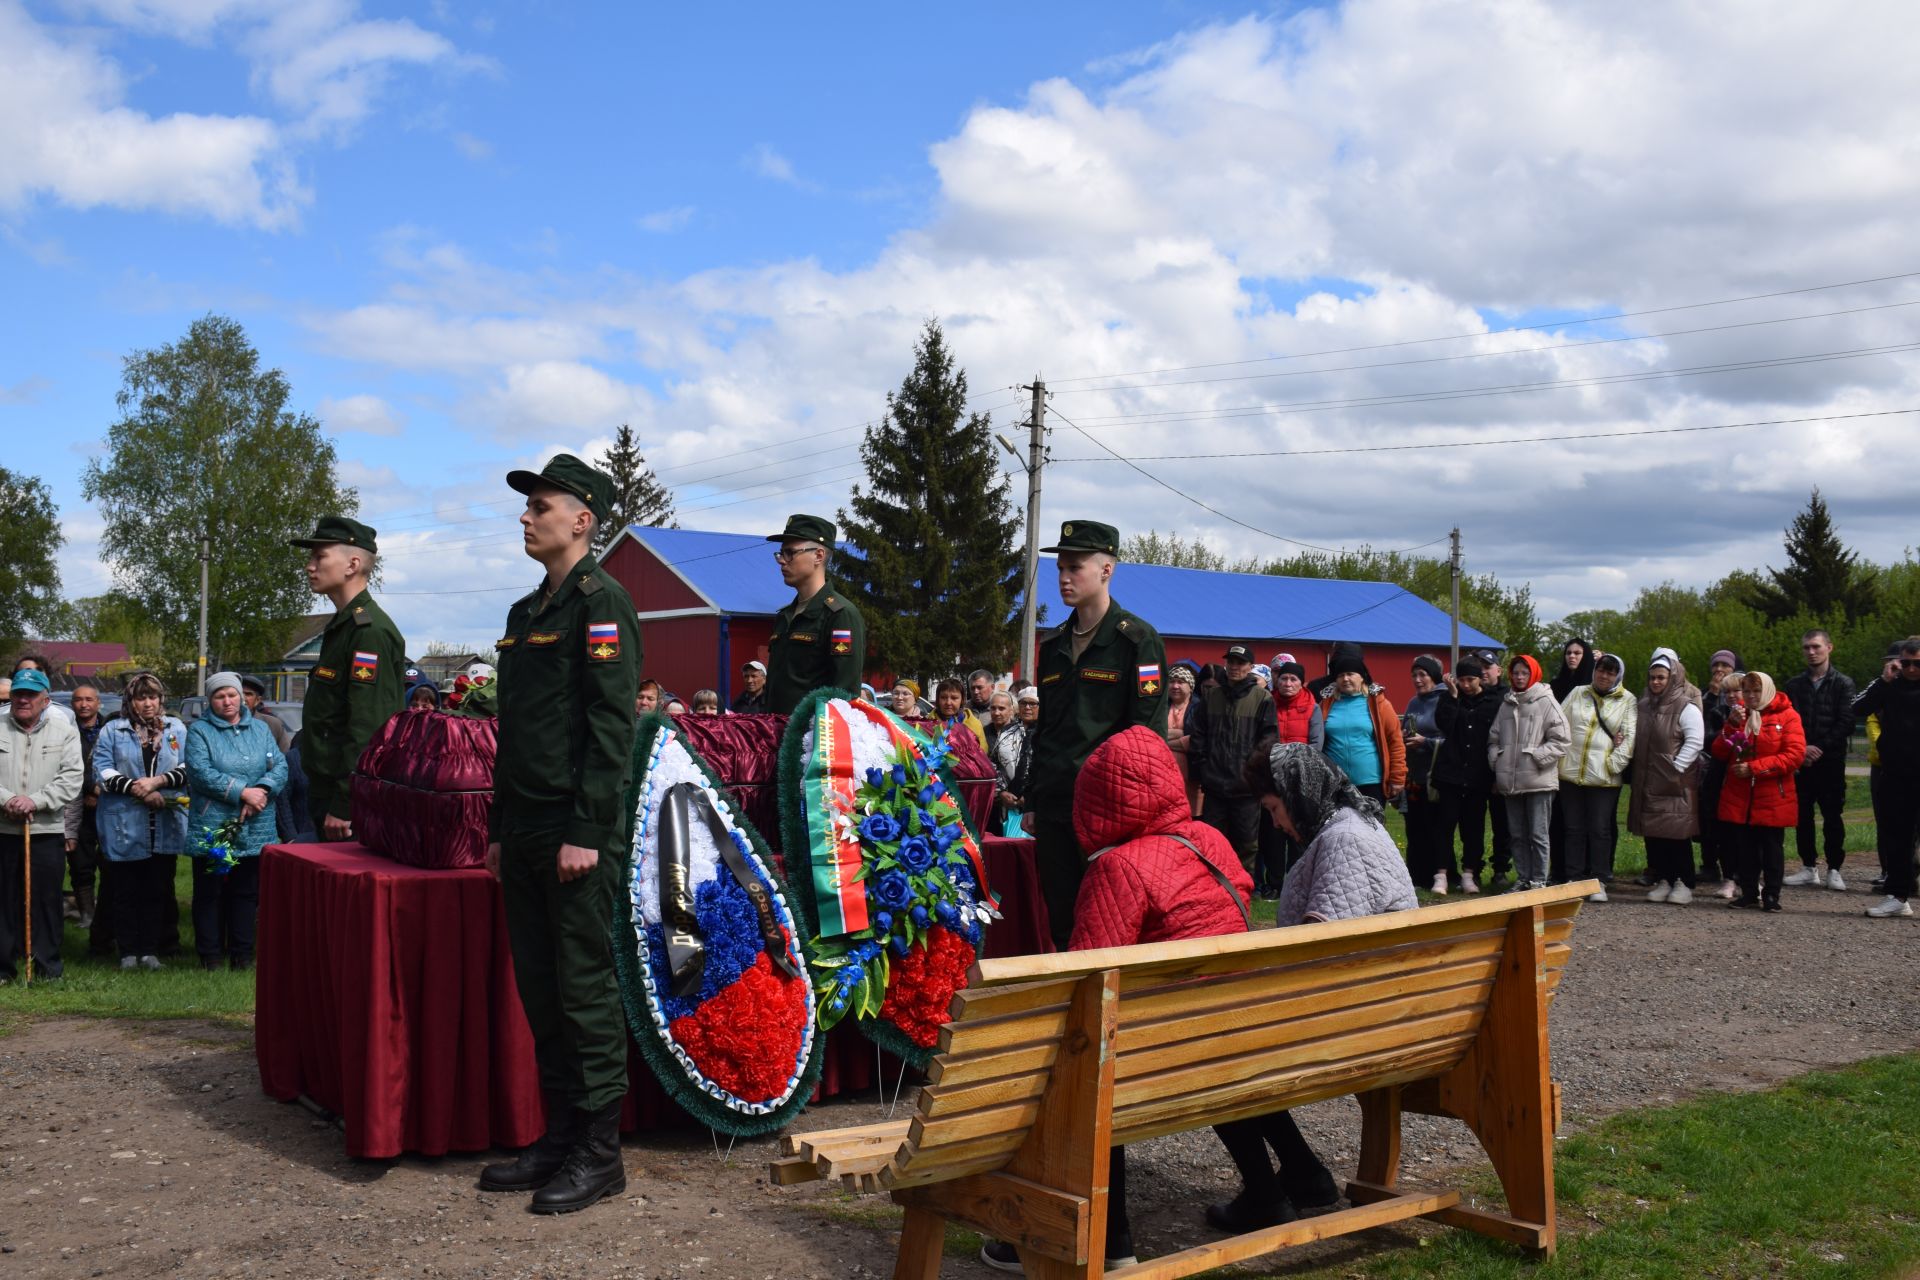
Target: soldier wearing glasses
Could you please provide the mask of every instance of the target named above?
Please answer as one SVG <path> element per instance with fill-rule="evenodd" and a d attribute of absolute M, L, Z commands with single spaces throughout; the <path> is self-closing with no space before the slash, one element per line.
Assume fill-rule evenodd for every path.
<path fill-rule="evenodd" d="M 827 581 L 827 559 L 836 534 L 834 524 L 820 517 L 797 513 L 789 518 L 785 530 L 767 539 L 782 544 L 775 554 L 784 583 L 795 590 L 794 601 L 776 613 L 769 643 L 766 710 L 789 715 L 809 693 L 824 687 L 857 692 L 861 684 L 866 648 L 864 620 L 856 607 Z"/>

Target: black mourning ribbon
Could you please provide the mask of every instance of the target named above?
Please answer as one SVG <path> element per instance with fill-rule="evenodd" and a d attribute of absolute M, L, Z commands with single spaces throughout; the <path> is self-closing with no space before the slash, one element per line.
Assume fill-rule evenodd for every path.
<path fill-rule="evenodd" d="M 754 873 L 708 791 L 696 783 L 680 783 L 668 789 L 666 803 L 670 812 L 678 801 L 682 815 L 695 810 L 704 822 L 725 864 L 748 897 L 755 910 L 764 947 L 772 964 L 789 977 L 800 977 L 801 973 L 789 954 L 789 947 L 775 911 L 772 896 L 767 887 Z M 669 958 L 673 954 L 670 939 Z"/>

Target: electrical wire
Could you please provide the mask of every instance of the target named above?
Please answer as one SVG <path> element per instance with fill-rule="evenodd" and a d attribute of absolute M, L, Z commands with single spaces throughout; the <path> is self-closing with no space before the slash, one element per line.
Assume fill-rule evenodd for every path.
<path fill-rule="evenodd" d="M 1253 451 L 1235 453 L 1135 455 L 1129 460 L 1107 449 L 1108 455 L 1049 459 L 1056 464 L 1120 461 L 1173 461 L 1294 457 L 1498 446 L 1597 439 L 1613 439 L 1684 434 L 1783 425 L 1841 421 L 1920 413 L 1920 407 L 1675 427 L 1634 429 L 1620 431 L 1569 433 L 1539 436 L 1330 447 L 1317 449 Z"/>

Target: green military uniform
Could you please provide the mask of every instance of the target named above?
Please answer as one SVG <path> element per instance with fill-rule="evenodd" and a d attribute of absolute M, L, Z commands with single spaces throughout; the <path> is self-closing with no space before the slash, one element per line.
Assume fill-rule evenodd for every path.
<path fill-rule="evenodd" d="M 807 695 L 820 688 L 835 688 L 857 693 L 862 681 L 866 652 L 865 622 L 857 607 L 829 582 L 807 600 L 790 603 L 775 615 L 769 645 L 768 671 L 765 692 L 767 711 L 789 715 Z M 768 542 L 813 541 L 831 549 L 834 544 L 834 526 L 818 516 L 794 515 L 783 533 L 768 537 Z"/>
<path fill-rule="evenodd" d="M 376 731 L 404 707 L 405 639 L 386 613 L 364 588 L 338 611 L 323 631 L 319 657 L 309 673 L 302 718 L 301 764 L 308 781 L 310 813 L 316 832 L 321 832 L 324 817 L 351 819 L 351 777 L 360 755 Z M 340 517 L 321 518 L 310 538 L 291 540 L 291 545 L 308 548 L 340 543 L 377 554 L 375 531 L 358 521 Z"/>
<path fill-rule="evenodd" d="M 1036 857 L 1056 945 L 1066 946 L 1084 862 L 1072 825 L 1073 789 L 1080 770 L 1097 745 L 1131 725 L 1146 725 L 1165 738 L 1168 714 L 1164 642 L 1151 626 L 1110 599 L 1108 609 L 1077 659 L 1072 652 L 1074 615 L 1040 638 L 1036 666 L 1040 710 L 1027 799 L 1036 820 Z M 1063 524 L 1060 545 L 1048 551 L 1102 551 L 1117 554 L 1118 536 L 1113 527 L 1086 520 Z"/>
<path fill-rule="evenodd" d="M 578 561 L 550 596 L 545 585 L 512 605 L 498 649 L 498 731 L 490 837 L 500 844 L 500 874 L 518 987 L 532 1035 L 551 1124 L 558 1105 L 590 1113 L 619 1102 L 626 1093 L 626 1029 L 608 933 L 617 901 L 624 896 L 628 829 L 624 800 L 630 777 L 641 647 L 634 607 L 628 593 L 588 554 Z M 612 483 L 571 455 L 558 455 L 542 474 L 515 471 L 508 482 L 525 493 L 536 485 L 555 485 L 581 497 L 598 518 L 607 518 Z M 591 873 L 563 884 L 557 876 L 557 853 L 562 843 L 597 850 L 601 856 Z"/>

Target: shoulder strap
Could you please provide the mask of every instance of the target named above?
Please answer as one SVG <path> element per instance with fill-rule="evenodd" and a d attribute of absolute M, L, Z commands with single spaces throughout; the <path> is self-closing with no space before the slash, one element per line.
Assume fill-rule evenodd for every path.
<path fill-rule="evenodd" d="M 1167 833 L 1168 837 L 1189 849 L 1201 863 L 1224 888 L 1241 914 L 1245 927 L 1251 932 L 1252 923 L 1248 906 L 1243 902 L 1228 876 L 1199 850 L 1192 842 L 1177 834 Z"/>

